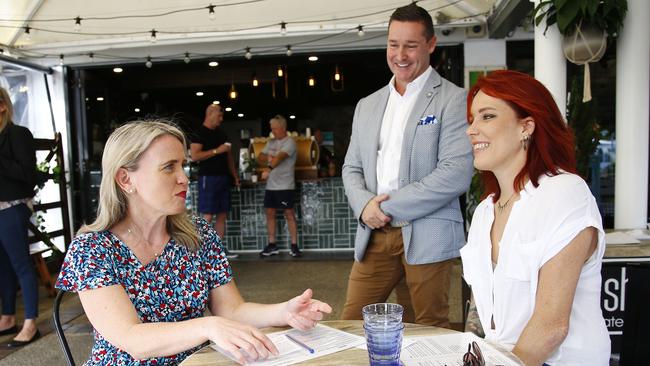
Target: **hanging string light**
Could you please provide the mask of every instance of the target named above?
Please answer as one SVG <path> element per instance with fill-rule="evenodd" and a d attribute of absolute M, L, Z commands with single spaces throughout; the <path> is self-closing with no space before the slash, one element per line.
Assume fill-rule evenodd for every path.
<path fill-rule="evenodd" d="M 209 4 L 207 7 L 209 11 L 209 19 L 211 20 L 215 20 L 216 18 L 216 14 L 214 8 L 215 10 L 215 5 Z"/>
<path fill-rule="evenodd" d="M 293 53 L 292 49 L 290 45 L 287 45 L 286 55 L 289 56 L 291 56 Z"/>
<path fill-rule="evenodd" d="M 277 76 L 279 77 L 283 77 L 284 74 L 282 66 L 278 66 L 277 71 Z"/>
<path fill-rule="evenodd" d="M 81 30 L 81 22 L 82 18 L 78 16 L 73 20 L 75 21 L 74 28 L 73 28 L 75 32 L 80 32 Z"/>
<path fill-rule="evenodd" d="M 364 35 L 365 33 L 362 25 L 359 25 L 357 28 L 358 32 L 357 33 L 359 37 L 365 36 Z"/>
<path fill-rule="evenodd" d="M 27 40 L 31 40 L 31 35 L 30 30 L 32 29 L 28 26 L 26 26 L 24 27 L 24 31 L 25 39 Z"/>
<path fill-rule="evenodd" d="M 255 72 L 253 75 L 252 82 L 252 86 L 254 87 L 258 87 L 259 85 L 259 80 L 257 78 Z"/>
<path fill-rule="evenodd" d="M 341 79 L 341 75 L 339 70 L 338 65 L 335 67 L 334 80 L 336 81 L 340 81 Z"/>
<path fill-rule="evenodd" d="M 308 80 L 308 84 L 310 87 L 314 87 L 315 85 L 315 79 L 313 75 L 310 75 Z"/>
<path fill-rule="evenodd" d="M 286 25 L 285 21 L 280 23 L 281 27 L 280 32 L 282 36 L 285 36 L 287 32 Z"/>
<path fill-rule="evenodd" d="M 145 65 L 148 68 L 152 68 L 153 65 L 152 60 L 150 56 L 147 56 L 147 59 Z"/>
<path fill-rule="evenodd" d="M 62 54 L 60 54 L 59 59 L 59 65 L 63 66 L 64 64 L 64 55 Z"/>
<path fill-rule="evenodd" d="M 233 82 L 232 84 L 231 82 L 231 87 L 229 93 L 229 95 L 230 99 L 234 99 L 233 100 L 237 98 L 238 94 L 236 90 Z"/>
<path fill-rule="evenodd" d="M 248 60 L 250 60 L 252 58 L 252 54 L 250 50 L 250 47 L 246 47 L 245 50 L 246 50 L 245 53 L 244 57 Z"/>
<path fill-rule="evenodd" d="M 185 64 L 189 64 L 191 60 L 190 58 L 190 54 L 187 52 L 185 53 L 184 62 Z"/>
<path fill-rule="evenodd" d="M 149 32 L 151 33 L 151 37 L 150 39 L 151 43 L 155 43 L 157 40 L 157 36 L 156 38 L 157 31 L 154 29 L 153 29 Z"/>
<path fill-rule="evenodd" d="M 88 54 L 89 59 L 90 57 L 91 62 L 94 62 L 94 52 L 93 54 L 92 52 Z"/>
<path fill-rule="evenodd" d="M 211 67 L 217 67 L 219 65 L 218 61 L 210 61 L 208 65 Z"/>

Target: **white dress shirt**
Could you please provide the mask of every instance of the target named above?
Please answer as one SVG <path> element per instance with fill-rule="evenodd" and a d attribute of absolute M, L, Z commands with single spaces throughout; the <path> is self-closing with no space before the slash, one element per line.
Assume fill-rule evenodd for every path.
<path fill-rule="evenodd" d="M 398 178 L 404 132 L 406 125 L 414 104 L 433 70 L 430 65 L 426 71 L 406 86 L 405 95 L 400 95 L 394 87 L 395 77 L 391 78 L 388 86 L 390 91 L 381 126 L 377 160 L 377 195 L 387 193 L 398 189 Z"/>
<path fill-rule="evenodd" d="M 530 181 L 520 193 L 520 199 L 514 203 L 500 242 L 498 264 L 492 268 L 490 231 L 494 220 L 494 206 L 491 195 L 479 204 L 473 216 L 467 244 L 461 251 L 464 277 L 471 286 L 481 323 L 487 338 L 511 351 L 534 312 L 539 272 L 542 266 L 560 252 L 586 227 L 595 227 L 598 231 L 598 247 L 582 268 L 571 309 L 568 335 L 559 347 L 545 362 L 550 365 L 609 365 L 610 341 L 600 306 L 601 280 L 601 264 L 605 249 L 604 233 L 597 205 L 585 182 L 577 175 L 565 173 L 550 177 L 542 176 L 536 189 Z M 493 319 L 494 329 L 490 326 Z"/>

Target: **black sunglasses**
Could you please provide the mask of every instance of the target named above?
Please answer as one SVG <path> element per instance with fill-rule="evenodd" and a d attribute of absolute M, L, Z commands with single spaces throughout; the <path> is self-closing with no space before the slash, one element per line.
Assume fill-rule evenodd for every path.
<path fill-rule="evenodd" d="M 464 354 L 463 359 L 463 366 L 485 366 L 485 362 L 480 349 L 477 343 L 474 341 L 468 345 L 468 351 Z"/>

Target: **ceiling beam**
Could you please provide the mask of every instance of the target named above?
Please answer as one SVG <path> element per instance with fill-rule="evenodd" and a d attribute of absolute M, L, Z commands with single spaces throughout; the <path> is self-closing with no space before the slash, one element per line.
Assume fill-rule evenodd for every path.
<path fill-rule="evenodd" d="M 53 72 L 52 68 L 43 66 L 22 60 L 9 57 L 0 54 L 0 66 L 4 63 L 10 64 L 25 69 L 42 72 L 48 74 L 52 74 Z"/>
<path fill-rule="evenodd" d="M 489 35 L 489 38 L 500 39 L 507 37 L 508 33 L 515 29 L 530 12 L 533 8 L 533 3 L 529 0 L 502 0 L 497 6 L 491 15 L 487 19 Z"/>
<path fill-rule="evenodd" d="M 459 2 L 455 0 L 445 0 L 449 5 L 453 6 L 458 9 L 465 13 L 465 16 L 473 16 L 474 19 L 482 23 L 486 21 L 485 15 L 475 15 L 479 14 L 480 10 L 470 4 L 463 1 Z"/>
<path fill-rule="evenodd" d="M 28 26 L 30 21 L 31 21 L 42 6 L 46 0 L 32 0 L 31 4 L 26 8 L 28 9 L 27 16 L 24 22 L 19 27 L 14 29 L 13 34 L 11 37 L 11 40 L 8 45 L 11 47 L 15 47 L 15 44 L 18 40 L 22 34 L 24 27 Z"/>

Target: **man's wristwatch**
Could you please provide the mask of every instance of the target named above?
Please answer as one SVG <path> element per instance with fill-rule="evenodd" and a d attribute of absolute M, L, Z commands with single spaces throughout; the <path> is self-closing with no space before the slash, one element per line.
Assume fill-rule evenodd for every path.
<path fill-rule="evenodd" d="M 212 153 L 215 155 L 217 155 L 217 149 L 212 149 Z"/>

